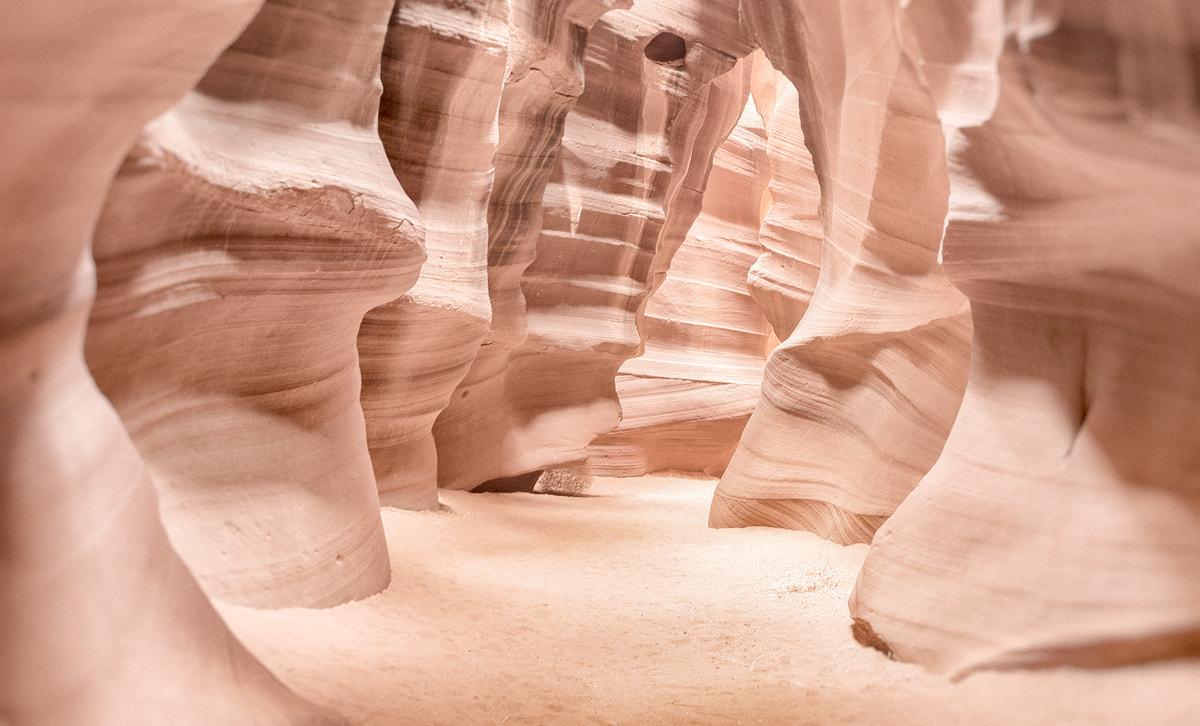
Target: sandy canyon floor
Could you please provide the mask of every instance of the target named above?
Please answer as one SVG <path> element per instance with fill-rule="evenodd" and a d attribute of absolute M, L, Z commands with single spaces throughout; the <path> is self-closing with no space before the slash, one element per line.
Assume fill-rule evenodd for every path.
<path fill-rule="evenodd" d="M 955 683 L 857 645 L 851 637 L 846 601 L 867 546 L 839 547 L 809 534 L 763 528 L 712 530 L 705 525 L 715 480 L 651 475 L 636 479 L 597 479 L 586 496 L 442 492 L 442 511 L 420 513 L 384 508 L 394 579 L 385 593 L 328 610 L 261 611 L 225 605 L 220 610 L 244 642 L 296 691 L 347 714 L 355 724 L 621 724 L 914 724 L 1200 724 L 1200 659 L 1100 671 L 1061 669 L 1034 672 L 980 673 Z"/>

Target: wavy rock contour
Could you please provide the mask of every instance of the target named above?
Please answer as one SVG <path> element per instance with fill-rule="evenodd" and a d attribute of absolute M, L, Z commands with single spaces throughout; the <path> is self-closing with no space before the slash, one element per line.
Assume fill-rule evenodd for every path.
<path fill-rule="evenodd" d="M 729 4 L 646 4 L 605 14 L 588 34 L 585 68 L 586 88 L 564 126 L 561 148 L 544 196 L 536 254 L 519 278 L 520 297 L 513 295 L 512 278 L 499 302 L 493 286 L 493 313 L 513 335 L 508 345 L 482 354 L 475 368 L 434 428 L 440 447 L 455 453 L 439 457 L 439 482 L 449 488 L 532 486 L 538 469 L 583 460 L 588 442 L 619 423 L 619 409 L 613 382 L 618 366 L 636 353 L 642 341 L 636 324 L 649 291 L 659 284 L 670 260 L 699 211 L 703 187 L 715 149 L 735 124 L 745 97 L 744 73 L 732 69 L 748 50 L 733 21 L 736 9 Z M 513 247 L 493 245 L 499 259 L 529 260 Z M 508 317 L 523 304 L 523 316 Z"/>
<path fill-rule="evenodd" d="M 257 3 L 240 1 L 132 3 L 119 0 L 90 3 L 18 0 L 0 5 L 0 144 L 0 219 L 6 232 L 0 245 L 0 645 L 0 720 L 19 726 L 59 724 L 330 724 L 340 722 L 291 694 L 234 639 L 172 548 L 160 521 L 154 487 L 117 414 L 97 389 L 84 363 L 84 334 L 96 279 L 89 249 L 91 229 L 100 213 L 106 189 L 142 125 L 177 101 L 257 10 Z"/>
<path fill-rule="evenodd" d="M 701 211 L 673 259 L 663 282 L 647 301 L 643 318 L 644 352 L 620 366 L 615 384 L 623 416 L 619 428 L 594 440 L 588 447 L 588 465 L 593 475 L 634 476 L 667 468 L 721 474 L 757 401 L 770 328 L 746 286 L 747 273 L 761 252 L 756 239 L 763 214 L 767 178 L 766 133 L 753 103 L 747 104 L 736 128 L 715 153 Z"/>
<path fill-rule="evenodd" d="M 416 284 L 402 297 L 367 313 L 357 339 L 364 379 L 362 399 L 372 459 L 382 500 L 390 505 L 416 509 L 437 508 L 437 452 L 432 432 L 433 423 L 467 373 L 491 321 L 487 271 L 488 213 L 498 139 L 498 107 L 505 77 L 509 41 L 508 2 L 399 2 L 391 20 L 382 62 L 383 92 L 379 130 L 395 174 L 419 209 L 425 228 L 426 261 Z"/>
<path fill-rule="evenodd" d="M 1190 3 L 1066 2 L 1058 14 L 1026 15 L 1010 6 L 1010 35 L 1000 60 L 999 101 L 987 122 L 967 126 L 950 137 L 953 195 L 944 247 L 946 274 L 970 298 L 975 331 L 967 395 L 941 459 L 877 535 L 850 602 L 860 639 L 938 671 L 962 675 L 977 669 L 1067 665 L 1099 666 L 1200 653 L 1200 306 L 1197 286 L 1200 228 L 1194 209 L 1200 182 L 1200 107 L 1194 94 L 1200 17 Z M 976 28 L 1000 45 L 1002 26 Z"/>
<path fill-rule="evenodd" d="M 270 1 L 181 103 L 149 125 L 120 170 L 95 233 L 99 289 L 88 334 L 86 357 L 103 391 L 113 401 L 160 489 L 164 520 L 176 546 L 211 596 L 256 606 L 328 606 L 373 594 L 387 585 L 390 573 L 359 397 L 360 378 L 355 338 L 363 314 L 413 285 L 422 257 L 419 216 L 391 171 L 377 132 L 380 53 L 391 7 L 389 0 L 354 3 Z"/>
<path fill-rule="evenodd" d="M 810 530 L 841 543 L 866 542 L 935 462 L 948 433 L 964 391 L 970 327 L 965 300 L 948 282 L 936 262 L 949 189 L 935 102 L 918 72 L 919 50 L 905 27 L 901 6 L 880 0 L 809 3 L 792 0 L 784 3 L 744 3 L 745 21 L 770 60 L 799 90 L 800 117 L 821 189 L 819 213 L 824 239 L 819 277 L 802 320 L 768 360 L 760 400 L 715 494 L 709 522 L 714 526 L 770 525 Z"/>

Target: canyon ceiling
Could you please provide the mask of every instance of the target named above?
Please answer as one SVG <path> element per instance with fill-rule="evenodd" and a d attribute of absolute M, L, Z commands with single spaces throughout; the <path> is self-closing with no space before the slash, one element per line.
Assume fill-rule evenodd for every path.
<path fill-rule="evenodd" d="M 281 685 L 227 630 L 209 599 L 265 608 L 333 606 L 380 592 L 392 578 L 379 505 L 435 510 L 439 490 L 530 491 L 544 472 L 583 470 L 627 477 L 668 468 L 720 475 L 708 522 L 714 527 L 772 526 L 813 532 L 840 544 L 872 543 L 849 604 L 858 641 L 951 677 L 991 668 L 1125 664 L 1200 652 L 1200 4 L 1184 0 L 145 0 L 7 0 L 0 9 L 0 588 L 0 721 L 24 724 L 222 723 L 337 723 Z"/>

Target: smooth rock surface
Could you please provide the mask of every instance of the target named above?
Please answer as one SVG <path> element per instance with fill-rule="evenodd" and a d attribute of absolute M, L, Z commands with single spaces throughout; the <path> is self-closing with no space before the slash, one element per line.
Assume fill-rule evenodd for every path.
<path fill-rule="evenodd" d="M 771 525 L 810 530 L 841 543 L 866 542 L 939 456 L 965 387 L 970 324 L 964 299 L 948 282 L 936 262 L 949 187 L 935 102 L 918 71 L 918 49 L 898 5 L 883 1 L 747 3 L 745 21 L 768 58 L 799 90 L 799 113 L 821 191 L 819 213 L 824 239 L 819 277 L 802 320 L 768 360 L 760 400 L 714 498 L 710 521 L 713 526 Z"/>
<path fill-rule="evenodd" d="M 488 216 L 498 140 L 498 106 L 505 79 L 509 40 L 508 1 L 490 0 L 472 3 L 399 2 L 391 20 L 382 62 L 383 92 L 379 131 L 397 177 L 419 209 L 425 229 L 426 260 L 417 283 L 402 297 L 366 314 L 358 339 L 364 381 L 362 399 L 373 465 L 382 499 L 389 504 L 417 509 L 437 508 L 437 452 L 431 427 L 471 365 L 490 322 L 487 267 Z"/>
<path fill-rule="evenodd" d="M 420 218 L 391 171 L 376 129 L 380 55 L 392 2 L 345 3 L 270 1 L 183 100 L 147 127 L 114 182 L 95 234 L 99 289 L 88 332 L 87 358 L 100 387 L 115 405 L 160 489 L 164 520 L 176 546 L 211 596 L 258 606 L 329 606 L 374 593 L 388 584 L 389 573 L 359 395 L 360 379 L 355 337 L 364 313 L 411 287 L 422 259 Z"/>
<path fill-rule="evenodd" d="M 1200 653 L 1200 309 L 1197 292 L 1200 176 L 1200 13 L 1190 2 L 943 0 L 300 0 L 75 4 L 16 0 L 0 9 L 0 607 L 0 723 L 10 724 L 335 723 L 287 690 L 227 632 L 210 598 L 240 625 L 287 682 L 365 722 L 465 723 L 498 716 L 567 723 L 726 720 L 1004 723 L 1042 716 L 1049 722 L 1197 721 L 1191 698 L 1163 699 L 1191 676 L 1198 659 L 1107 673 L 978 674 L 983 669 L 1126 664 Z M 780 604 L 749 600 L 768 560 L 827 569 L 840 552 L 839 589 L 867 558 L 847 611 L 827 590 Z M 720 484 L 592 479 L 593 471 L 633 474 L 662 467 L 725 472 Z M 570 497 L 480 497 L 448 489 L 550 491 Z M 911 678 L 941 711 L 904 689 Z"/>
<path fill-rule="evenodd" d="M 229 632 L 169 542 L 158 517 L 158 503 L 148 472 L 111 405 L 102 397 L 84 363 L 84 333 L 95 284 L 89 241 L 107 188 L 143 124 L 175 103 L 257 10 L 256 2 L 74 2 L 17 0 L 0 5 L 0 218 L 5 232 L 0 245 L 0 721 L 13 726 L 195 724 L 332 724 L 341 722 L 288 692 Z"/>
<path fill-rule="evenodd" d="M 967 395 L 941 460 L 876 536 L 851 602 L 860 638 L 933 670 L 960 675 L 982 668 L 1109 665 L 1200 653 L 1200 298 L 1197 293 L 1200 229 L 1194 206 L 1200 187 L 1200 109 L 1194 94 L 1200 15 L 1189 3 L 1068 2 L 1058 15 L 1010 18 L 1013 31 L 999 62 L 1000 97 L 990 120 L 951 135 L 953 193 L 944 251 L 946 274 L 970 298 L 975 331 Z"/>
<path fill-rule="evenodd" d="M 765 188 L 768 177 L 765 130 L 753 103 L 747 103 L 737 126 L 715 154 L 700 214 L 674 257 L 666 277 L 647 302 L 642 323 L 645 338 L 643 354 L 624 363 L 617 373 L 616 388 L 622 412 L 620 427 L 596 438 L 587 448 L 589 469 L 596 475 L 634 476 L 665 469 L 721 474 L 756 403 L 771 329 L 746 287 L 746 276 L 761 252 L 756 239 L 766 203 Z"/>
<path fill-rule="evenodd" d="M 585 458 L 585 447 L 596 435 L 616 427 L 620 415 L 614 384 L 617 367 L 640 350 L 641 336 L 637 324 L 649 292 L 659 285 L 671 258 L 697 214 L 714 151 L 737 123 L 748 88 L 745 68 L 736 61 L 750 50 L 735 25 L 736 8 L 730 4 L 636 3 L 631 9 L 607 12 L 589 33 L 584 65 L 586 88 L 566 122 L 557 164 L 547 185 L 535 258 L 519 278 L 524 306 L 524 334 L 508 355 L 506 365 L 486 381 L 470 375 L 435 428 L 440 447 L 455 452 L 439 458 L 439 482 L 446 488 L 470 488 Z M 663 32 L 680 38 L 665 45 L 684 55 L 670 58 L 650 45 Z"/>
<path fill-rule="evenodd" d="M 543 196 L 557 163 L 565 119 L 583 91 L 583 64 L 589 30 L 601 15 L 614 7 L 628 7 L 629 0 L 572 0 L 568 2 L 533 0 L 510 3 L 508 67 L 498 109 L 498 136 L 492 193 L 488 203 L 487 280 L 492 322 L 467 373 L 433 427 L 437 456 L 439 486 L 471 489 L 493 478 L 519 474 L 504 457 L 514 455 L 510 432 L 519 431 L 522 424 L 509 404 L 510 356 L 526 337 L 526 303 L 520 281 L 535 256 L 543 219 Z M 530 487 L 536 479 L 536 473 L 527 481 Z"/>

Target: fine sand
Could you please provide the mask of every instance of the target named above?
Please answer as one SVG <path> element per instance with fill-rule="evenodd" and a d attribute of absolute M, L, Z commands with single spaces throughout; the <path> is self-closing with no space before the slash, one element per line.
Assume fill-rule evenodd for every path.
<path fill-rule="evenodd" d="M 393 567 L 392 585 L 378 596 L 330 609 L 265 611 L 225 605 L 220 609 L 241 639 L 296 691 L 347 714 L 355 724 L 622 724 L 914 724 L 1200 724 L 1200 659 L 1100 671 L 1072 669 L 977 674 L 956 683 L 857 645 L 850 635 L 846 599 L 867 548 L 834 546 L 809 534 L 763 528 L 712 530 L 705 525 L 715 480 L 678 476 L 651 476 L 633 479 L 598 478 L 586 496 L 442 492 L 442 512 L 383 511 Z"/>

